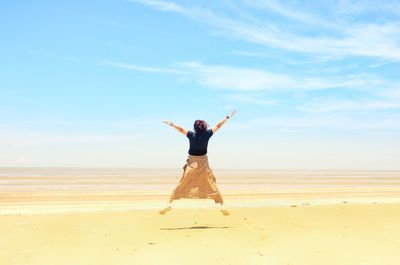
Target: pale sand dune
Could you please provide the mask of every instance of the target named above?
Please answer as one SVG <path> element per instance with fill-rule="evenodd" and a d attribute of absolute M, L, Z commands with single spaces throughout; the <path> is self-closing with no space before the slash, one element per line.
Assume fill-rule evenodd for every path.
<path fill-rule="evenodd" d="M 0 216 L 0 264 L 12 265 L 21 264 L 59 265 L 118 264 L 233 264 L 332 265 L 400 265 L 400 204 L 340 204 L 336 205 L 277 206 L 244 208 L 231 208 L 231 216 L 223 217 L 216 208 L 202 209 L 177 208 L 164 216 L 158 215 L 156 210 L 137 210 L 58 213 L 48 214 L 17 214 Z"/>

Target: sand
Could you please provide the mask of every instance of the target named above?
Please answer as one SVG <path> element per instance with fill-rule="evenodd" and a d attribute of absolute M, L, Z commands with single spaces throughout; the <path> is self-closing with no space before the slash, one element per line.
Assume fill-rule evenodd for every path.
<path fill-rule="evenodd" d="M 180 264 L 235 265 L 239 264 L 288 265 L 400 265 L 400 172 L 333 171 L 329 172 L 255 171 L 217 171 L 217 184 L 225 200 L 230 216 L 223 216 L 211 200 L 181 200 L 174 202 L 172 211 L 163 216 L 157 214 L 165 205 L 170 193 L 177 183 L 181 172 L 177 170 L 99 169 L 71 168 L 0 168 L 0 265 L 113 265 Z"/>
<path fill-rule="evenodd" d="M 329 205 L 298 205 L 255 207 L 230 207 L 231 215 L 226 217 L 221 214 L 217 208 L 176 208 L 164 216 L 160 216 L 155 209 L 114 210 L 78 211 L 47 213 L 3 213 L 0 217 L 0 263 L 9 265 L 20 264 L 61 265 L 114 264 L 256 264 L 311 265 L 315 264 L 350 265 L 400 265 L 400 204 L 368 203 L 342 203 Z"/>

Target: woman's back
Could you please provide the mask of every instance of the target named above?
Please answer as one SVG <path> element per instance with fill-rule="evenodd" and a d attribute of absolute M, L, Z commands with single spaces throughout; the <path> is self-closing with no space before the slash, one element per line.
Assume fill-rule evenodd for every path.
<path fill-rule="evenodd" d="M 188 153 L 191 155 L 199 156 L 207 154 L 207 152 L 208 142 L 212 135 L 213 135 L 213 131 L 210 129 L 205 132 L 200 131 L 196 132 L 188 131 L 187 136 L 189 140 L 190 146 Z"/>

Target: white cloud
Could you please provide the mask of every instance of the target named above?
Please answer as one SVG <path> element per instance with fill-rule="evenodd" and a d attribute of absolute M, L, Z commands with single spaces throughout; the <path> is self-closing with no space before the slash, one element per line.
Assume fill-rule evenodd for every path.
<path fill-rule="evenodd" d="M 165 74 L 187 74 L 187 72 L 181 71 L 176 69 L 168 68 L 160 68 L 150 67 L 146 67 L 130 64 L 116 62 L 108 61 L 101 61 L 98 63 L 114 67 L 137 71 L 142 72 L 158 73 Z"/>
<path fill-rule="evenodd" d="M 272 91 L 277 90 L 281 91 L 296 90 L 308 90 L 323 89 L 353 85 L 359 85 L 359 80 L 348 80 L 331 82 L 318 78 L 308 78 L 291 76 L 286 74 L 276 73 L 264 70 L 257 69 L 226 66 L 205 65 L 193 62 L 189 62 L 180 64 L 195 73 L 195 75 L 199 82 L 209 87 L 223 89 L 243 91 L 255 91 L 268 90 Z"/>
<path fill-rule="evenodd" d="M 278 100 L 270 99 L 264 99 L 259 95 L 254 95 L 246 93 L 241 93 L 239 94 L 233 94 L 225 96 L 224 98 L 230 101 L 259 105 L 269 106 L 274 105 L 278 103 Z M 229 109 L 231 109 L 234 107 L 232 106 L 231 105 Z"/>
<path fill-rule="evenodd" d="M 260 52 L 249 51 L 239 50 L 235 50 L 237 51 L 232 51 L 232 54 L 245 56 L 254 57 L 270 57 L 270 55 L 265 52 L 264 53 Z"/>
<path fill-rule="evenodd" d="M 303 22 L 308 24 L 320 26 L 337 28 L 338 24 L 311 13 L 303 12 L 298 9 L 290 8 L 281 4 L 279 1 L 273 0 L 262 0 L 264 1 L 256 0 L 247 0 L 246 3 L 259 8 L 271 11 L 280 15 L 294 20 Z M 303 4 L 303 2 L 300 3 Z"/>
<path fill-rule="evenodd" d="M 372 130 L 370 131 L 382 130 L 386 131 L 391 130 L 400 130 L 400 116 L 398 115 L 372 116 L 374 117 L 350 115 L 326 114 L 298 116 L 268 116 L 256 118 L 249 121 L 242 125 L 243 126 L 254 128 L 259 127 L 264 127 L 282 129 L 323 129 L 342 130 L 346 131 L 351 130 Z"/>
<path fill-rule="evenodd" d="M 373 0 L 341 0 L 336 3 L 336 7 L 335 11 L 341 14 L 348 14 L 355 15 L 364 13 L 369 12 L 383 12 L 387 13 L 400 14 L 400 3 L 396 0 L 375 1 Z"/>
<path fill-rule="evenodd" d="M 394 99 L 400 100 L 400 85 L 396 86 L 398 87 L 394 87 L 380 91 L 379 90 L 379 95 L 383 97 L 386 97 L 393 100 Z"/>
<path fill-rule="evenodd" d="M 61 133 L 52 133 L 21 131 L 2 131 L 0 134 L 0 146 L 25 147 L 41 145 L 52 144 L 87 144 L 98 143 L 121 142 L 125 142 L 129 140 L 135 139 L 138 137 L 134 135 L 108 134 L 79 134 L 73 133 L 69 134 Z"/>
<path fill-rule="evenodd" d="M 232 18 L 224 17 L 220 14 L 216 14 L 213 10 L 196 7 L 187 7 L 171 2 L 143 0 L 134 1 L 162 11 L 166 11 L 177 12 L 202 23 L 208 24 L 223 30 L 235 37 L 246 41 L 297 52 L 309 54 L 316 54 L 334 56 L 363 56 L 387 59 L 400 59 L 400 27 L 398 22 L 379 24 L 356 23 L 352 22 L 344 23 L 339 28 L 329 32 L 323 32 L 324 35 L 303 35 L 299 32 L 289 31 L 285 25 L 280 25 L 268 20 L 256 24 L 253 20 L 240 21 Z M 291 17 L 313 23 L 325 24 L 318 19 L 310 14 L 304 15 L 297 15 L 294 11 L 290 11 L 282 6 L 271 2 L 269 7 L 279 13 Z"/>
<path fill-rule="evenodd" d="M 360 78 L 356 77 L 321 79 L 323 78 L 291 76 L 287 74 L 277 73 L 260 69 L 237 67 L 222 65 L 207 65 L 196 62 L 185 62 L 177 63 L 177 68 L 160 68 L 139 66 L 125 63 L 111 62 L 107 62 L 106 65 L 135 71 L 156 73 L 175 74 L 184 74 L 190 79 L 211 88 L 238 91 L 287 91 L 310 90 L 330 89 L 344 87 L 357 87 L 367 85 L 377 81 L 373 78 L 364 77 Z"/>
<path fill-rule="evenodd" d="M 400 61 L 396 60 L 386 60 L 381 62 L 370 64 L 369 67 L 372 68 L 377 68 L 381 67 L 395 63 L 397 63 Z"/>
<path fill-rule="evenodd" d="M 299 109 L 307 112 L 316 113 L 328 112 L 341 111 L 358 110 L 365 111 L 379 110 L 388 109 L 400 109 L 400 101 L 396 101 L 389 99 L 336 99 L 332 100 L 331 99 L 320 99 L 314 100 L 299 107 Z"/>
<path fill-rule="evenodd" d="M 164 1 L 150 0 L 130 0 L 131 2 L 135 2 L 144 4 L 158 9 L 164 11 L 183 12 L 185 12 L 185 8 L 173 2 Z"/>

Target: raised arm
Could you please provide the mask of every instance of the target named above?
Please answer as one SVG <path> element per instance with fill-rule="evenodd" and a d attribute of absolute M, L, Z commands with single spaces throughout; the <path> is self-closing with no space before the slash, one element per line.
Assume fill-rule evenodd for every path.
<path fill-rule="evenodd" d="M 233 112 L 225 117 L 226 118 L 222 120 L 213 128 L 212 129 L 213 133 L 214 133 L 222 127 L 227 121 L 229 119 L 237 112 L 235 111 L 233 111 Z"/>
<path fill-rule="evenodd" d="M 170 121 L 162 121 L 166 124 L 174 128 L 179 132 L 186 136 L 187 136 L 188 130 L 185 129 L 175 124 Z"/>

